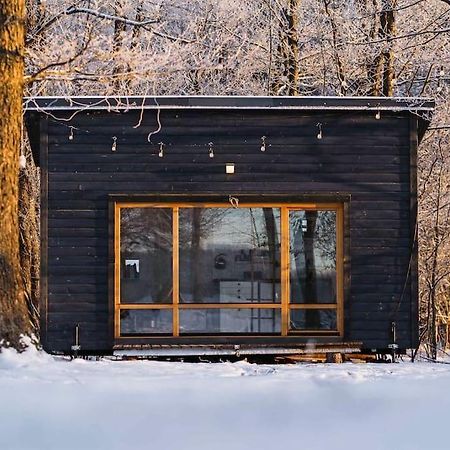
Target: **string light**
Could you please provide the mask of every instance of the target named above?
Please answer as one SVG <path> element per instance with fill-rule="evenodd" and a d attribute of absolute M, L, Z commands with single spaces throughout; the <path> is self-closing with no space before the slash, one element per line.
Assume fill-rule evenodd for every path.
<path fill-rule="evenodd" d="M 317 137 L 317 139 L 321 140 L 323 138 L 322 127 L 322 123 L 318 122 L 320 123 L 317 123 L 318 132 Z"/>
<path fill-rule="evenodd" d="M 267 136 L 262 135 L 261 140 L 260 152 L 266 152 L 268 146 L 271 146 L 267 142 Z M 214 146 L 214 142 L 208 142 L 208 154 L 209 158 L 215 158 Z M 323 139 L 323 131 L 322 124 L 320 121 L 316 124 L 318 131 L 316 136 L 318 140 Z M 74 130 L 78 130 L 77 127 L 65 125 L 69 128 L 69 134 L 68 138 L 70 141 L 74 140 Z M 26 157 L 22 153 L 19 157 L 19 165 L 22 169 L 26 166 Z M 227 163 L 226 172 L 229 174 L 233 174 L 235 172 L 234 163 Z M 117 149 L 117 137 L 112 135 L 112 142 L 111 151 L 116 153 Z M 164 156 L 164 148 L 166 144 L 159 142 L 159 146 L 158 157 L 163 158 Z M 381 111 L 378 109 L 375 115 L 375 119 L 380 120 L 381 118 Z M 152 134 L 156 134 L 161 129 L 159 125 L 158 128 L 155 132 L 150 133 L 148 137 L 148 141 L 150 142 L 150 138 Z M 82 130 L 82 132 L 90 133 L 90 130 Z"/>
<path fill-rule="evenodd" d="M 163 158 L 164 156 L 164 143 L 162 142 L 159 143 L 160 149 L 159 147 L 158 157 Z"/>
<path fill-rule="evenodd" d="M 262 136 L 261 139 L 261 149 L 260 147 L 261 152 L 265 152 L 266 150 L 266 136 Z"/>
<path fill-rule="evenodd" d="M 375 116 L 376 121 L 377 120 L 380 120 L 381 118 L 381 114 L 380 110 L 378 110 Z"/>

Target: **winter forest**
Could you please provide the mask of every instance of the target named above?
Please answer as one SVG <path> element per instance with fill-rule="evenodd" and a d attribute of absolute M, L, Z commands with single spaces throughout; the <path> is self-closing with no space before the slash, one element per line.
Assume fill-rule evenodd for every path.
<path fill-rule="evenodd" d="M 0 450 L 156 449 L 265 450 L 286 446 L 311 450 L 338 449 L 399 450 L 448 449 L 445 435 L 449 406 L 450 348 L 450 0 L 0 0 Z M 400 302 L 413 277 L 413 256 L 418 248 L 419 347 L 396 355 L 394 323 L 392 353 L 377 354 L 329 359 L 329 352 L 316 356 L 315 341 L 302 343 L 307 358 L 245 359 L 238 344 L 226 357 L 202 358 L 203 354 L 155 360 L 140 353 L 79 354 L 78 325 L 66 331 L 73 353 L 43 352 L 40 330 L 42 312 L 41 283 L 47 283 L 47 273 L 41 272 L 41 227 L 48 225 L 41 185 L 46 169 L 35 165 L 33 139 L 26 113 L 35 98 L 53 96 L 69 103 L 73 97 L 101 96 L 103 102 L 136 95 L 144 98 L 158 96 L 218 96 L 293 97 L 364 101 L 390 101 L 400 105 L 405 98 L 435 100 L 432 118 L 425 108 L 403 110 L 397 114 L 366 108 L 352 124 L 352 132 L 363 136 L 366 130 L 391 130 L 383 145 L 362 149 L 378 167 L 377 148 L 384 148 L 387 156 L 396 123 L 407 124 L 409 144 L 397 145 L 397 152 L 412 150 L 412 123 L 429 123 L 417 153 L 417 223 L 403 225 L 402 253 L 408 252 L 407 273 L 391 273 L 389 267 L 378 269 L 387 283 L 399 286 Z M 324 201 L 328 208 L 294 209 L 282 202 L 272 208 L 256 203 L 237 211 L 239 199 L 229 196 L 229 203 L 202 212 L 195 204 L 163 205 L 159 211 L 128 205 L 114 206 L 112 223 L 102 229 L 104 268 L 93 267 L 92 272 L 108 272 L 101 289 L 113 291 L 108 330 L 127 319 L 128 332 L 141 311 L 151 325 L 165 312 L 165 337 L 183 338 L 179 319 L 204 307 L 204 317 L 240 310 L 230 300 L 218 306 L 224 292 L 246 285 L 265 289 L 263 306 L 235 303 L 272 321 L 270 331 L 281 330 L 275 346 L 299 332 L 310 316 L 326 346 L 343 344 L 337 291 L 344 293 L 344 241 L 346 200 Z M 333 291 L 335 300 L 320 302 L 317 297 L 293 304 L 290 278 L 308 279 L 307 256 L 314 258 L 314 232 L 321 233 L 322 291 Z M 53 144 L 72 156 L 75 127 L 47 111 L 38 111 L 53 120 Z M 316 123 L 316 110 L 305 121 L 314 127 L 313 144 L 297 144 L 312 161 L 317 148 L 330 150 L 332 161 L 345 145 L 323 144 L 322 123 Z M 120 304 L 121 279 L 133 295 L 147 288 L 147 303 L 164 291 L 167 304 Z M 295 143 L 284 153 L 269 137 L 267 147 L 279 165 L 302 164 Z M 111 305 L 92 284 L 85 294 L 91 298 L 89 317 L 104 317 Z M 82 210 L 81 220 L 73 212 L 63 219 L 74 229 L 82 219 L 93 228 L 108 215 L 106 205 L 101 212 Z M 140 272 L 154 255 L 139 256 L 144 246 L 159 248 L 151 269 L 163 282 L 139 281 Z M 383 235 L 360 259 L 380 258 L 380 248 L 400 246 L 397 237 Z M 410 201 L 413 182 L 408 178 L 402 201 L 407 197 L 407 211 L 395 209 L 393 222 L 410 221 Z M 165 177 L 164 143 L 159 148 L 140 175 L 157 167 Z M 110 123 L 96 125 L 98 129 L 119 125 L 145 137 L 145 133 L 116 114 Z M 86 256 L 75 241 L 71 256 L 90 264 L 97 255 L 94 243 Z M 199 307 L 198 290 L 189 284 L 191 277 L 215 293 Z M 304 247 L 305 267 L 290 261 L 290 242 Z M 116 154 L 117 137 L 108 135 L 108 154 L 93 150 L 98 161 Z M 209 118 L 217 130 L 225 116 L 229 129 L 241 121 L 213 112 Z M 258 228 L 263 239 L 256 252 L 242 250 Z M 253 159 L 266 155 L 266 135 L 258 134 Z M 129 182 L 119 168 L 115 174 L 100 173 L 111 184 Z M 363 143 L 386 138 L 380 133 L 349 144 L 360 151 Z M 206 162 L 213 161 L 215 148 L 212 142 L 201 148 Z M 59 180 L 80 175 L 75 168 L 58 172 Z M 200 240 L 212 242 L 201 266 Z M 189 111 L 195 124 L 183 127 L 201 129 L 203 118 Z M 371 312 L 376 319 L 386 315 L 381 301 Z M 215 178 L 232 179 L 229 163 Z M 409 155 L 402 182 L 415 170 Z M 174 131 L 177 117 L 168 112 L 167 129 Z M 322 312 L 332 330 L 319 331 Z M 139 153 L 130 145 L 120 161 Z M 233 241 L 235 258 L 225 255 L 231 246 L 223 236 Z M 354 163 L 350 152 L 340 167 Z M 296 314 L 298 330 L 287 323 Z M 173 151 L 181 166 L 186 156 Z M 89 148 L 76 157 L 89 158 Z M 63 286 L 62 304 L 70 289 Z M 220 247 L 212 245 L 221 232 Z M 180 275 L 179 261 L 188 268 Z M 376 303 L 376 291 L 367 294 Z M 98 307 L 96 295 L 106 301 Z M 74 303 L 76 313 L 85 307 Z M 311 364 L 316 363 L 351 362 L 347 364 Z M 367 128 L 354 131 L 355 123 Z M 298 159 L 279 162 L 284 156 Z M 359 219 L 369 221 L 362 210 Z"/>
<path fill-rule="evenodd" d="M 418 234 L 420 279 L 420 338 L 430 357 L 436 357 L 436 348 L 445 348 L 449 340 L 450 302 L 450 164 L 449 47 L 450 3 L 446 0 L 303 0 L 209 1 L 84 0 L 80 1 L 26 0 L 25 68 L 24 91 L 26 96 L 73 95 L 224 95 L 359 96 L 432 97 L 437 104 L 432 123 L 419 150 L 418 160 L 419 180 L 418 196 L 419 202 Z M 38 174 L 30 159 L 27 137 L 22 135 L 23 152 L 28 153 L 29 164 L 20 171 L 20 247 L 21 281 L 25 288 L 23 316 L 25 328 L 38 335 L 39 211 Z"/>

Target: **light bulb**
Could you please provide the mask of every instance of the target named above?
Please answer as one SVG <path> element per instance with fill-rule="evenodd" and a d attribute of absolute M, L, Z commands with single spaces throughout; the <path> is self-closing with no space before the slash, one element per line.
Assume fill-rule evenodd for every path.
<path fill-rule="evenodd" d="M 323 136 L 322 131 L 322 125 L 321 123 L 317 123 L 317 127 L 319 131 L 316 137 L 317 137 L 317 139 L 321 140 Z"/>
<path fill-rule="evenodd" d="M 260 148 L 261 152 L 265 152 L 266 150 L 266 136 L 262 136 L 261 139 L 262 143 Z"/>

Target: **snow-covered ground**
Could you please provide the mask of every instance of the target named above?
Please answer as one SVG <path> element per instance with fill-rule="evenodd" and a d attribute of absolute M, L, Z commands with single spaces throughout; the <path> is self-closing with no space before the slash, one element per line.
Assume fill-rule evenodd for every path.
<path fill-rule="evenodd" d="M 341 364 L 255 365 L 246 363 L 198 364 L 140 361 L 92 361 L 59 359 L 31 349 L 20 356 L 10 349 L 0 354 L 0 450 L 133 450 L 137 449 L 164 450 L 269 450 L 282 449 L 301 450 L 330 449 L 449 450 L 450 402 L 450 365 L 425 363 L 373 364 Z"/>

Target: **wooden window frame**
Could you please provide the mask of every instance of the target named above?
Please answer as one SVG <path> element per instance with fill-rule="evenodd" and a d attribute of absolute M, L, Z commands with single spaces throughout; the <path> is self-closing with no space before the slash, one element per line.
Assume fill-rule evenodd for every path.
<path fill-rule="evenodd" d="M 131 336 L 120 336 L 120 311 L 125 310 L 157 310 L 172 309 L 173 331 L 171 335 L 163 337 L 169 341 L 179 337 L 179 309 L 281 309 L 281 334 L 239 334 L 243 339 L 247 337 L 258 338 L 278 337 L 283 338 L 299 336 L 307 337 L 320 336 L 344 337 L 344 203 L 320 203 L 311 202 L 299 203 L 273 202 L 268 203 L 258 202 L 245 202 L 239 203 L 238 208 L 275 208 L 280 209 L 281 219 L 280 239 L 281 249 L 281 303 L 179 303 L 179 208 L 231 208 L 230 203 L 223 202 L 137 201 L 113 201 L 114 222 L 113 231 L 114 267 L 113 295 L 114 299 L 114 340 L 129 339 L 160 340 L 162 336 L 157 334 L 150 334 Z M 172 304 L 128 304 L 120 303 L 120 282 L 121 266 L 120 243 L 120 211 L 125 208 L 171 208 L 173 224 L 172 247 Z M 294 210 L 325 211 L 336 211 L 336 303 L 290 303 L 290 255 L 289 212 Z M 289 320 L 290 310 L 303 310 L 301 309 L 330 310 L 336 310 L 337 320 L 337 330 L 289 330 Z M 195 337 L 215 337 L 226 338 L 227 334 L 203 334 L 195 334 Z M 236 337 L 235 334 L 228 337 Z"/>

